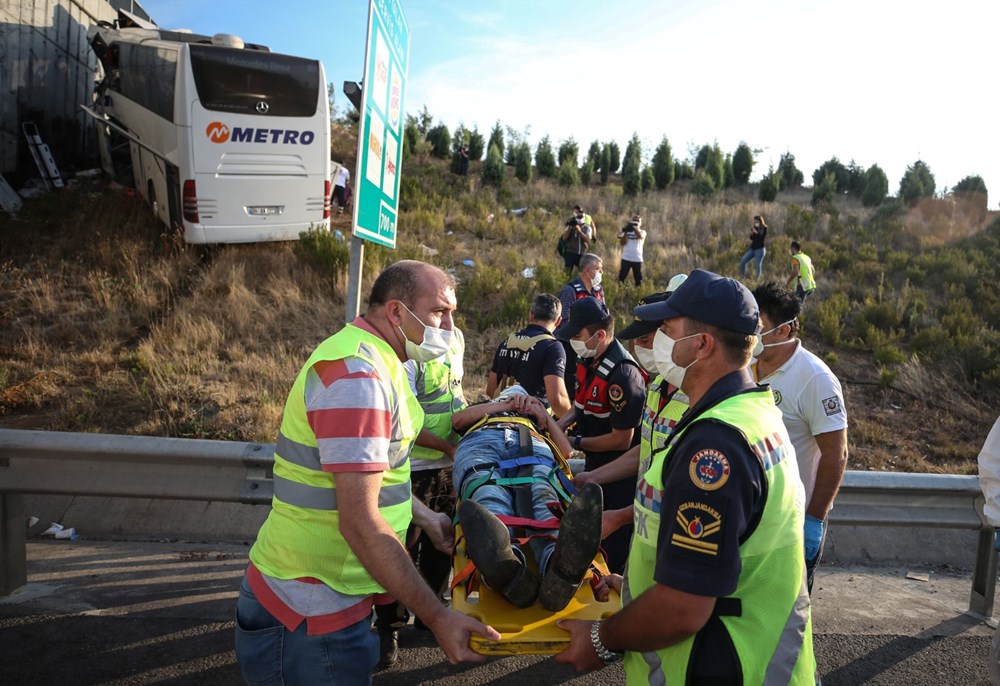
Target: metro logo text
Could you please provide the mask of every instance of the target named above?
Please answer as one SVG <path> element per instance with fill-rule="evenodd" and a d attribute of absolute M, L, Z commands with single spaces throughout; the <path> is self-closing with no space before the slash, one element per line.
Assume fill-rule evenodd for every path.
<path fill-rule="evenodd" d="M 206 128 L 206 135 L 214 143 L 224 143 L 228 141 L 246 143 L 296 144 L 309 145 L 316 139 L 313 131 L 305 131 L 244 127 L 235 126 L 231 128 L 221 122 L 213 122 Z"/>

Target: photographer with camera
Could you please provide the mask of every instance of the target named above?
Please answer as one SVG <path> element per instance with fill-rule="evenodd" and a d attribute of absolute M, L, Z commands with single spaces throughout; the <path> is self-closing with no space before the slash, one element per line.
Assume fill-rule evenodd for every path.
<path fill-rule="evenodd" d="M 642 282 L 643 247 L 647 232 L 641 228 L 641 215 L 635 214 L 630 221 L 621 230 L 618 234 L 619 243 L 623 246 L 618 282 L 623 283 L 631 269 L 636 286 L 640 286 Z"/>
<path fill-rule="evenodd" d="M 580 266 L 581 257 L 588 252 L 588 248 L 594 237 L 594 229 L 592 221 L 588 222 L 589 215 L 585 214 L 578 204 L 574 209 L 574 215 L 566 222 L 562 236 L 564 265 L 567 271 L 571 273 L 575 268 Z"/>

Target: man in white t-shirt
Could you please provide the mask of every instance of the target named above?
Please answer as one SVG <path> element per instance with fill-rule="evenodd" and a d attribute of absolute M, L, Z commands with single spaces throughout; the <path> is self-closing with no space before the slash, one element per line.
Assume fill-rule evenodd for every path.
<path fill-rule="evenodd" d="M 797 337 L 801 304 L 795 293 L 775 282 L 765 282 L 752 291 L 760 310 L 761 332 L 751 366 L 755 380 L 770 386 L 794 448 L 806 497 L 805 545 L 808 585 L 811 593 L 814 572 L 820 558 L 826 531 L 826 520 L 840 486 L 847 463 L 847 415 L 840 381 L 820 358 L 805 349 Z"/>
<path fill-rule="evenodd" d="M 997 529 L 993 547 L 1000 551 L 1000 418 L 998 418 L 988 435 L 978 458 L 979 480 L 985 499 L 983 510 L 988 522 Z M 1000 686 L 1000 626 L 993 637 L 988 665 L 992 684 Z"/>
<path fill-rule="evenodd" d="M 619 283 L 623 283 L 627 277 L 630 270 L 632 271 L 636 286 L 640 286 L 642 282 L 643 247 L 647 232 L 641 228 L 641 216 L 637 214 L 632 217 L 630 222 L 624 226 L 618 234 L 619 241 L 622 246 L 622 252 L 621 263 L 618 278 Z"/>
<path fill-rule="evenodd" d="M 345 206 L 347 199 L 347 189 L 350 179 L 350 173 L 346 166 L 339 165 L 333 173 L 333 183 L 332 200 L 331 204 L 336 204 L 340 211 L 342 212 Z"/>

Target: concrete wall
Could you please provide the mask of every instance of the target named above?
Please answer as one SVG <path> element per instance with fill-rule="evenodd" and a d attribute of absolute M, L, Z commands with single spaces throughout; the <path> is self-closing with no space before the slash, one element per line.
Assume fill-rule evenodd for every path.
<path fill-rule="evenodd" d="M 99 20 L 112 21 L 117 17 L 116 5 L 145 17 L 146 13 L 137 3 L 100 0 L 0 0 L 0 172 L 15 177 L 38 176 L 21 128 L 23 121 L 34 121 L 61 171 L 67 167 L 96 160 L 95 131 L 92 120 L 80 110 L 80 104 L 90 104 L 98 64 L 87 42 L 87 29 Z"/>
<path fill-rule="evenodd" d="M 76 529 L 81 536 L 92 539 L 148 540 L 175 539 L 194 541 L 252 542 L 270 508 L 266 506 L 202 502 L 72 496 L 25 496 L 27 514 L 39 517 L 40 521 L 29 532 L 36 535 L 54 521 Z M 975 563 L 977 536 L 976 531 L 922 528 L 833 526 L 828 534 L 823 561 L 844 564 L 919 566 L 950 566 L 971 569 Z"/>

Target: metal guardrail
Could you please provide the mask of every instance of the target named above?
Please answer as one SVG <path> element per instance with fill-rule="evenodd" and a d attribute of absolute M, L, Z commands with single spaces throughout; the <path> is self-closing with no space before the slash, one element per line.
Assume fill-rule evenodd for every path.
<path fill-rule="evenodd" d="M 23 494 L 40 494 L 151 498 L 269 504 L 272 496 L 273 444 L 203 440 L 15 430 L 0 430 L 0 596 L 9 594 L 26 583 L 26 539 Z M 988 617 L 992 614 L 998 559 L 993 546 L 993 530 L 983 515 L 984 499 L 976 476 L 847 471 L 829 521 L 835 525 L 925 527 L 976 530 L 980 532 L 969 610 Z"/>

